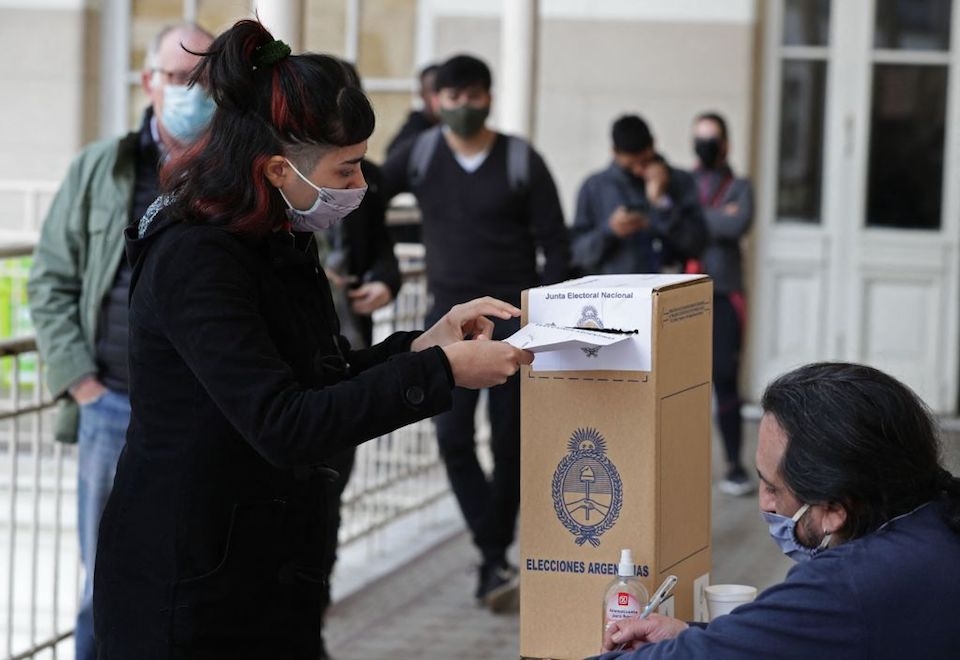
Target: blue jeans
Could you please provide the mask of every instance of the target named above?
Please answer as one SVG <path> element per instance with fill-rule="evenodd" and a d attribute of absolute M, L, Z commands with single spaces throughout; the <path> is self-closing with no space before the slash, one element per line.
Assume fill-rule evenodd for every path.
<path fill-rule="evenodd" d="M 93 612 L 93 579 L 100 519 L 112 488 L 118 460 L 125 443 L 126 432 L 130 417 L 130 403 L 127 395 L 108 390 L 105 394 L 95 401 L 81 406 L 78 436 L 78 530 L 82 560 L 85 573 L 83 595 L 78 611 L 75 634 L 76 660 L 95 660 L 97 653 L 94 637 Z"/>

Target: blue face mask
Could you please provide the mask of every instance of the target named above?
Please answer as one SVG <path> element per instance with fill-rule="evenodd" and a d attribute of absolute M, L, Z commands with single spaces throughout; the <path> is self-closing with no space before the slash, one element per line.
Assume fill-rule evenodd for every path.
<path fill-rule="evenodd" d="M 761 511 L 761 515 L 768 526 L 770 535 L 774 541 L 785 555 L 798 562 L 808 560 L 827 547 L 832 535 L 826 533 L 820 544 L 815 548 L 809 548 L 801 544 L 797 539 L 795 528 L 798 521 L 810 508 L 810 504 L 805 504 L 791 517 L 784 516 L 774 513 Z"/>
<path fill-rule="evenodd" d="M 194 141 L 208 124 L 216 108 L 216 104 L 203 88 L 198 85 L 189 86 L 168 84 L 163 89 L 163 106 L 160 120 L 165 130 L 180 144 L 186 144 Z"/>

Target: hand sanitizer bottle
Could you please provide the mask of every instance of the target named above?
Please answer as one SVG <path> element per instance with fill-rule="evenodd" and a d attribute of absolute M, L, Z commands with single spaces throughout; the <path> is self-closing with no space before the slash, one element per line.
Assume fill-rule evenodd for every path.
<path fill-rule="evenodd" d="M 618 575 L 608 587 L 605 593 L 603 605 L 603 621 L 605 629 L 610 622 L 628 618 L 638 616 L 646 605 L 649 597 L 646 589 L 636 577 L 631 550 L 622 548 L 618 570 Z"/>

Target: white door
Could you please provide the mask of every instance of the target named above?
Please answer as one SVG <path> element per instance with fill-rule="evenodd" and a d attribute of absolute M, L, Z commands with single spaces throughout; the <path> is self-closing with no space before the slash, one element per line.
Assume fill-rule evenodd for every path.
<path fill-rule="evenodd" d="M 816 360 L 844 360 L 872 364 L 910 384 L 936 412 L 957 411 L 958 357 L 960 197 L 960 47 L 960 8 L 951 0 L 776 0 L 766 4 L 764 102 L 760 157 L 756 262 L 753 279 L 753 320 L 749 334 L 750 390 L 755 399 L 769 380 L 794 366 Z"/>

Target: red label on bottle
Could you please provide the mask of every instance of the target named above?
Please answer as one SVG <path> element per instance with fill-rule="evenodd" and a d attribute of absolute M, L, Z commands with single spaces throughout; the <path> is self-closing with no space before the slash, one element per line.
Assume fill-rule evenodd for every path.
<path fill-rule="evenodd" d="M 608 621 L 624 619 L 636 616 L 640 613 L 642 606 L 635 595 L 627 591 L 618 591 L 611 591 L 607 596 L 605 604 L 605 620 Z"/>

